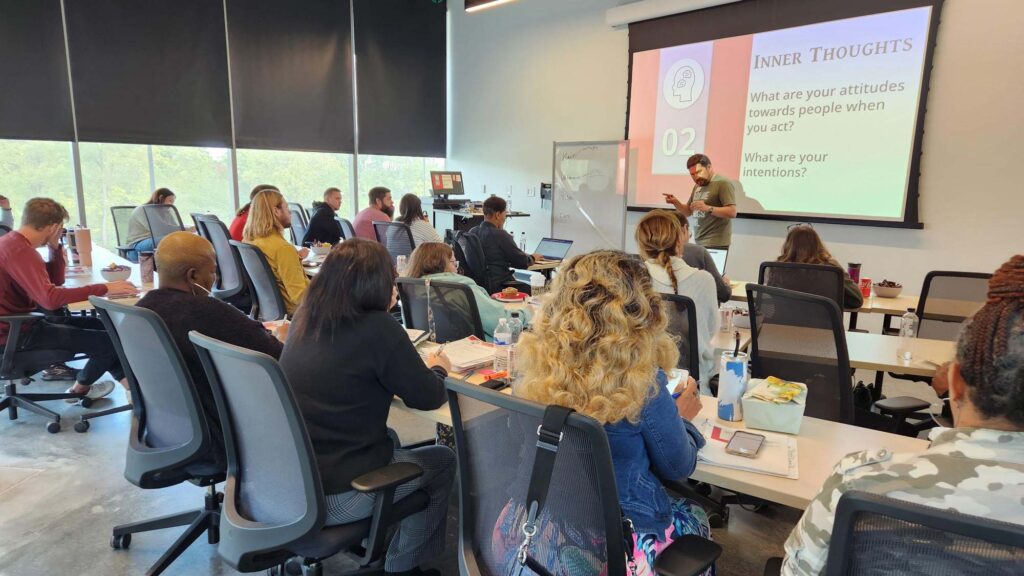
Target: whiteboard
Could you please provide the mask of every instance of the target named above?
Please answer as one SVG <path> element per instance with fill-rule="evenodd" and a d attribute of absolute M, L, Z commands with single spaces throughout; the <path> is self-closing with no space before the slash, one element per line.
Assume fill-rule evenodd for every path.
<path fill-rule="evenodd" d="M 553 147 L 552 212 L 552 238 L 574 240 L 567 257 L 585 253 L 599 249 L 624 249 L 626 222 L 626 196 L 628 140 L 591 142 L 555 142 Z"/>

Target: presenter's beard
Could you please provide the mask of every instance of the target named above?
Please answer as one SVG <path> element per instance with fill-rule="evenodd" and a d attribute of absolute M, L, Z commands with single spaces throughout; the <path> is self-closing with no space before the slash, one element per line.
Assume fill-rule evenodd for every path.
<path fill-rule="evenodd" d="M 696 184 L 701 187 L 706 186 L 710 183 L 710 180 L 706 178 L 698 178 L 694 180 Z"/>

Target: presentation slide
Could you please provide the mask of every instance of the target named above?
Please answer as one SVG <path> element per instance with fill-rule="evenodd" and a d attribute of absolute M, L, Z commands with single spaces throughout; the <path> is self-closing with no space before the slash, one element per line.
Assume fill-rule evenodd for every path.
<path fill-rule="evenodd" d="M 716 172 L 734 183 L 740 213 L 902 222 L 904 218 L 932 11 L 931 6 L 647 51 L 633 53 L 629 126 L 633 171 L 629 202 L 632 207 L 665 207 L 664 192 L 686 201 L 694 184 L 685 165 L 688 157 L 697 152 L 708 154 Z"/>

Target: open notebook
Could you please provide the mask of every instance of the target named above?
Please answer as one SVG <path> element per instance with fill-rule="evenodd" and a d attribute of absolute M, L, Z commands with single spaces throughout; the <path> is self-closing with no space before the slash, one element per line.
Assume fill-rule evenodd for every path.
<path fill-rule="evenodd" d="M 724 426 L 709 418 L 705 417 L 697 419 L 694 423 L 706 439 L 706 443 L 698 455 L 699 462 L 722 467 L 794 479 L 798 479 L 799 470 L 796 437 L 757 430 L 751 432 L 765 435 L 766 441 L 755 459 L 726 453 L 725 448 L 735 429 Z"/>
<path fill-rule="evenodd" d="M 447 343 L 443 351 L 450 361 L 453 372 L 465 372 L 491 365 L 494 357 L 494 345 L 472 336 L 463 339 Z M 420 346 L 419 351 L 422 357 L 436 350 L 440 345 L 434 344 Z"/>

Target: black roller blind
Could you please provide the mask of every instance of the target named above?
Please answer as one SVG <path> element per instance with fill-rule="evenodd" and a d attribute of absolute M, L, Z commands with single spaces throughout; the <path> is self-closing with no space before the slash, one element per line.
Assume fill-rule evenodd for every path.
<path fill-rule="evenodd" d="M 74 136 L 61 12 L 59 0 L 0 0 L 0 109 L 0 138 L 51 140 L 72 140 Z"/>
<path fill-rule="evenodd" d="M 293 0 L 228 0 L 227 9 L 236 138 L 238 148 L 323 151 L 352 153 L 353 149 L 351 26 L 349 2 L 334 0 L 305 0 L 299 4 Z"/>
<path fill-rule="evenodd" d="M 354 0 L 359 130 L 359 152 L 363 154 L 444 157 L 446 152 L 446 3 L 432 0 Z"/>
<path fill-rule="evenodd" d="M 231 138 L 226 49 L 222 2 L 213 0 L 68 0 L 65 5 L 74 94 L 80 140 L 88 141 L 182 145 L 230 146 Z"/>

